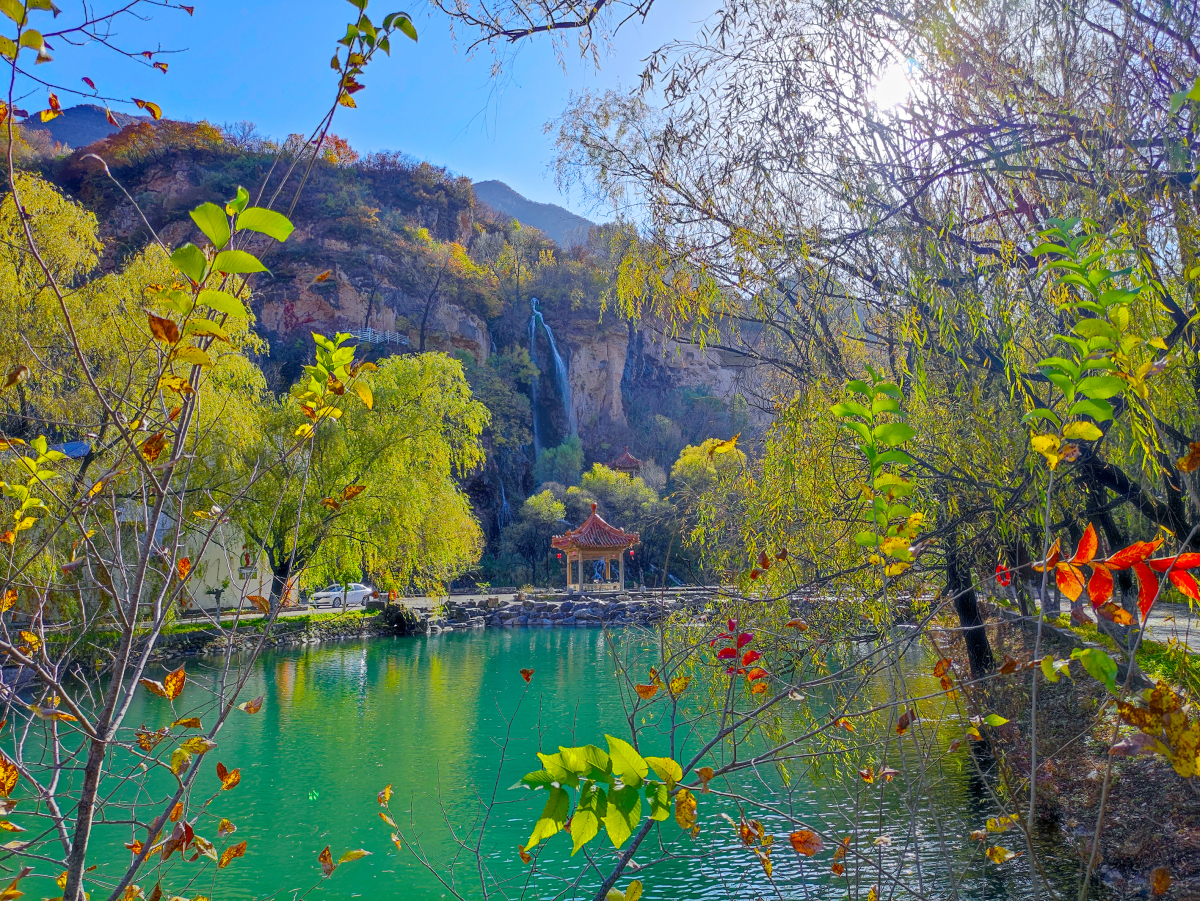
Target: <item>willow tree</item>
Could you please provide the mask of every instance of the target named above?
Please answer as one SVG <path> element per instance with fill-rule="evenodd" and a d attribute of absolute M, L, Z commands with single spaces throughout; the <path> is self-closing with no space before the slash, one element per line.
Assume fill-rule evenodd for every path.
<path fill-rule="evenodd" d="M 279 603 L 294 575 L 310 569 L 312 579 L 372 576 L 389 589 L 431 589 L 477 562 L 482 546 L 482 533 L 456 480 L 482 463 L 484 452 L 479 439 L 490 418 L 485 406 L 473 399 L 459 362 L 440 353 L 388 357 L 371 373 L 369 364 L 358 374 L 370 407 L 348 393 L 337 421 L 320 430 L 304 451 L 263 473 L 233 516 L 256 546 L 262 546 L 273 572 L 272 603 Z M 275 449 L 292 441 L 302 403 L 291 397 L 259 407 L 257 419 L 244 425 L 263 438 L 245 449 L 233 465 L 245 474 L 263 470 Z M 352 354 L 351 347 L 337 347 L 335 353 Z"/>

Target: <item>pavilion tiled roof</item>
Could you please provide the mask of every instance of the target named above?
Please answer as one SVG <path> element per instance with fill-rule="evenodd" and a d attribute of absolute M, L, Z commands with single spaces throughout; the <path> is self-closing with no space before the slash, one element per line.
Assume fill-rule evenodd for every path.
<path fill-rule="evenodd" d="M 639 543 L 639 534 L 628 532 L 611 525 L 596 513 L 596 504 L 593 503 L 590 517 L 580 526 L 561 535 L 553 537 L 551 541 L 553 547 L 562 550 L 612 549 L 627 548 Z"/>
<path fill-rule="evenodd" d="M 640 470 L 642 462 L 631 454 L 627 445 L 622 454 L 613 460 L 609 468 L 621 471 L 632 470 Z"/>

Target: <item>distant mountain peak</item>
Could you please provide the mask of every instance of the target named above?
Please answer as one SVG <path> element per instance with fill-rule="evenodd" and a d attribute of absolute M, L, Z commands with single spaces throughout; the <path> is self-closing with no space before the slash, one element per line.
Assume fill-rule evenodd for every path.
<path fill-rule="evenodd" d="M 565 249 L 586 243 L 589 230 L 596 224 L 558 205 L 531 201 L 501 181 L 489 180 L 476 183 L 473 186 L 477 199 L 498 212 L 516 219 L 524 225 L 539 229 Z"/>
<path fill-rule="evenodd" d="M 108 121 L 106 108 L 93 104 L 84 104 L 64 109 L 61 115 L 45 123 L 32 116 L 21 122 L 24 129 L 46 131 L 53 140 L 74 149 L 82 148 L 105 138 L 119 131 L 127 124 L 149 118 L 117 113 L 112 114 L 120 126 L 114 126 Z"/>

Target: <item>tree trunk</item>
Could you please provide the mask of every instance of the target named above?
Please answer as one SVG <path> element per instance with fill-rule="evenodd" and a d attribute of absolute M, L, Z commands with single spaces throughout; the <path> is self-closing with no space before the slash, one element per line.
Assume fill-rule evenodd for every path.
<path fill-rule="evenodd" d="M 957 531 L 951 531 L 946 552 L 946 569 L 947 587 L 950 592 L 962 629 L 972 675 L 975 680 L 985 675 L 994 667 L 994 659 L 970 575 L 970 571 L 963 562 L 959 551 Z"/>
<path fill-rule="evenodd" d="M 272 611 L 281 606 L 288 588 L 290 577 L 290 565 L 286 562 L 280 566 L 272 568 L 272 575 L 271 592 L 269 602 Z"/>

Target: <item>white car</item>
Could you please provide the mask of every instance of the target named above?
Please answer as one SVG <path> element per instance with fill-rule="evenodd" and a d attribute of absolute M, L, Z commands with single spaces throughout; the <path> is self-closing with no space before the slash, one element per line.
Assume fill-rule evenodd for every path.
<path fill-rule="evenodd" d="M 360 583 L 350 583 L 346 585 L 334 583 L 327 587 L 312 594 L 309 600 L 313 606 L 357 607 L 364 606 L 367 599 L 377 594 L 376 589 Z"/>

